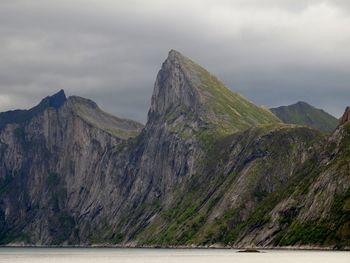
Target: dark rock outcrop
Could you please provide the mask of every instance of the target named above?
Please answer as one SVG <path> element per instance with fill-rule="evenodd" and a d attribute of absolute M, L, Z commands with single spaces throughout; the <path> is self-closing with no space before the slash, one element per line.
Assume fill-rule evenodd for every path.
<path fill-rule="evenodd" d="M 43 99 L 38 105 L 34 107 L 29 110 L 17 110 L 0 113 L 0 129 L 4 128 L 7 124 L 16 123 L 23 123 L 27 121 L 30 121 L 33 117 L 42 112 L 46 109 L 51 107 L 52 108 L 56 108 L 56 109 L 60 107 L 65 103 L 66 99 L 66 98 L 65 94 L 63 90 L 60 90 L 59 92 L 51 96 L 49 96 Z"/>

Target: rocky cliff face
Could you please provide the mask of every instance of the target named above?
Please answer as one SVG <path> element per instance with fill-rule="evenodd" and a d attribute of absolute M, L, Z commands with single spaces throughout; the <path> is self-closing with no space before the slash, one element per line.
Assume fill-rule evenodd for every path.
<path fill-rule="evenodd" d="M 258 228 L 251 223 L 245 225 L 236 242 L 243 245 L 254 244 L 260 246 L 311 246 L 345 248 L 350 246 L 350 215 L 349 211 L 350 193 L 350 171 L 349 167 L 350 159 L 349 147 L 350 143 L 350 129 L 349 122 L 341 121 L 337 129 L 325 140 L 314 145 L 311 149 L 311 154 L 307 161 L 296 170 L 294 178 L 278 191 L 258 206 L 257 212 L 253 213 L 252 218 L 259 215 L 264 217 L 264 222 Z M 342 120 L 346 120 L 348 109 L 343 115 Z"/>
<path fill-rule="evenodd" d="M 135 122 L 117 118 L 103 112 L 91 101 L 77 97 L 66 98 L 62 92 L 48 98 L 33 110 L 0 114 L 0 240 L 2 244 L 17 243 L 43 245 L 99 244 L 103 243 L 133 246 L 140 245 L 252 245 L 285 245 L 284 236 L 293 234 L 293 222 L 299 217 L 301 221 L 328 214 L 336 199 L 327 199 L 326 205 L 319 207 L 314 204 L 319 201 L 317 191 L 325 187 L 327 195 L 344 192 L 347 186 L 344 174 L 333 170 L 339 178 L 329 173 L 317 184 L 320 174 L 316 167 L 330 169 L 329 163 L 337 163 L 345 148 L 343 125 L 328 140 L 315 130 L 306 127 L 282 124 L 271 112 L 256 106 L 238 94 L 232 92 L 206 70 L 173 49 L 163 64 L 156 81 L 147 123 L 145 127 Z M 307 204 L 298 190 L 299 185 L 306 187 L 310 196 Z M 291 219 L 278 219 L 284 213 L 291 215 Z M 346 224 L 337 219 L 338 224 L 346 228 Z M 339 244 L 332 239 L 329 244 Z M 338 189 L 341 182 L 344 189 Z M 13 116 L 21 116 L 13 121 Z"/>
<path fill-rule="evenodd" d="M 343 125 L 350 121 L 350 107 L 347 107 L 341 119 L 340 118 L 339 126 Z"/>
<path fill-rule="evenodd" d="M 1 206 L 2 234 L 3 242 L 10 242 L 14 239 L 39 244 L 59 244 L 68 240 L 77 240 L 77 224 L 82 229 L 100 214 L 111 213 L 102 210 L 108 203 L 113 194 L 115 179 L 108 175 L 109 170 L 115 167 L 113 155 L 117 147 L 124 143 L 123 139 L 111 134 L 98 126 L 93 125 L 98 122 L 103 123 L 100 119 L 90 115 L 89 119 L 97 122 L 89 122 L 84 119 L 77 108 L 81 109 L 81 103 L 90 103 L 84 99 L 70 98 L 57 108 L 49 105 L 26 122 L 9 124 L 0 132 L 1 172 Z M 108 124 L 115 129 L 123 129 L 112 121 Z M 101 117 L 101 113 L 98 108 L 94 108 L 97 117 Z M 141 125 L 137 124 L 133 132 L 137 133 Z M 89 231 L 85 231 L 82 237 L 89 235 Z M 121 158 L 123 158 L 122 151 L 118 150 Z M 61 94 L 51 97 L 54 99 Z"/>

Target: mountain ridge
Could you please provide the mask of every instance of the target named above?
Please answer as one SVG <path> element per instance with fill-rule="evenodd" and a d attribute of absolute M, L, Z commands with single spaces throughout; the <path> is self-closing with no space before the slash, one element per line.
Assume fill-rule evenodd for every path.
<path fill-rule="evenodd" d="M 205 69 L 177 51 L 171 49 L 157 76 L 150 109 L 148 116 L 149 122 L 155 122 L 158 118 L 162 122 L 173 123 L 173 130 L 183 133 L 187 133 L 186 128 L 181 126 L 184 122 L 178 120 L 187 118 L 191 125 L 207 127 L 207 129 L 216 129 L 216 133 L 228 134 L 243 130 L 255 125 L 279 123 L 279 119 L 269 111 L 261 107 L 256 106 L 239 94 L 232 91 Z"/>
<path fill-rule="evenodd" d="M 350 247 L 347 231 L 350 220 L 347 205 L 350 184 L 348 166 L 350 155 L 348 148 L 350 130 L 347 119 L 329 136 L 309 127 L 282 123 L 271 113 L 256 106 L 237 94 L 232 93 L 205 70 L 176 51 L 171 51 L 157 76 L 147 123 L 143 128 L 132 122 L 126 123 L 99 110 L 93 101 L 71 96 L 60 108 L 47 107 L 25 122 L 6 125 L 0 132 L 0 245 L 16 244 L 38 246 L 82 246 L 105 245 L 127 247 L 153 246 L 158 247 L 180 246 L 209 247 L 265 247 L 304 246 L 345 249 Z M 137 129 L 138 133 L 133 136 L 119 136 L 107 131 L 108 127 Z M 231 115 L 233 108 L 239 113 Z"/>

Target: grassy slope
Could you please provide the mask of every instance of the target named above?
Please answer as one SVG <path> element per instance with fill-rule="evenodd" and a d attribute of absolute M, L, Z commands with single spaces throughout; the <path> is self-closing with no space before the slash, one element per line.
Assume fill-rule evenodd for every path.
<path fill-rule="evenodd" d="M 142 232 L 138 236 L 139 244 L 168 245 L 208 245 L 218 243 L 226 245 L 240 245 L 240 240 L 252 232 L 266 231 L 272 225 L 279 225 L 278 231 L 272 233 L 272 242 L 264 245 L 281 246 L 323 246 L 341 248 L 350 247 L 350 171 L 350 124 L 346 124 L 344 128 L 342 137 L 336 155 L 334 155 L 334 144 L 329 142 L 323 146 L 324 151 L 322 155 L 330 156 L 330 161 L 323 163 L 318 152 L 297 168 L 290 179 L 283 183 L 274 182 L 276 187 L 273 192 L 256 191 L 256 183 L 268 173 L 283 173 L 283 166 L 288 166 L 292 159 L 293 153 L 298 154 L 298 147 L 309 148 L 315 141 L 319 141 L 322 137 L 309 130 L 291 126 L 281 126 L 277 128 L 273 125 L 257 128 L 253 137 L 259 138 L 264 134 L 271 138 L 256 147 L 262 152 L 268 149 L 271 153 L 269 157 L 258 158 L 251 172 L 242 174 L 244 170 L 233 170 L 229 173 L 213 171 L 212 167 L 226 162 L 225 156 L 228 152 L 217 150 L 229 144 L 231 135 L 219 142 L 219 148 L 213 149 L 209 154 L 206 163 L 206 169 L 209 173 L 203 174 L 194 180 L 187 191 L 178 193 L 178 198 L 174 205 L 165 210 L 160 210 L 159 216 Z M 305 220 L 298 217 L 304 213 L 301 209 L 305 206 L 308 198 L 319 198 L 319 190 L 312 187 L 319 184 L 329 186 L 325 178 L 329 178 L 331 184 L 339 189 L 330 199 L 331 203 L 328 211 L 326 207 L 328 200 L 320 201 L 319 206 L 327 212 L 323 218 L 320 212 L 315 218 Z M 227 196 L 224 195 L 244 178 L 253 183 L 244 189 L 247 193 L 241 206 L 230 208 L 226 207 L 214 221 L 209 219 Z M 272 219 L 271 212 L 287 199 L 293 204 L 278 211 L 278 219 Z M 244 159 L 251 146 L 238 154 Z M 246 209 L 255 202 L 255 207 L 250 211 Z M 300 139 L 300 144 L 294 143 L 293 137 Z M 242 214 L 249 213 L 242 221 Z M 246 135 L 243 140 L 250 141 Z M 302 146 L 305 141 L 309 143 Z M 282 160 L 277 158 L 283 156 Z"/>
<path fill-rule="evenodd" d="M 299 244 L 303 245 L 316 244 L 321 246 L 350 247 L 350 186 L 350 164 L 350 122 L 344 126 L 343 135 L 335 158 L 331 158 L 329 162 L 315 168 L 313 173 L 317 181 L 322 180 L 321 176 L 324 174 L 332 174 L 332 183 L 342 182 L 342 187 L 337 186 L 339 189 L 332 199 L 332 204 L 329 212 L 326 217 L 306 221 L 301 221 L 296 218 L 287 218 L 290 222 L 286 230 L 282 231 L 279 237 L 276 241 L 276 245 L 282 245 L 282 246 Z M 313 181 L 309 180 L 309 183 L 299 184 L 293 194 L 298 197 L 304 193 L 299 189 L 304 189 L 311 192 Z M 335 145 L 328 144 L 324 154 L 332 155 Z"/>
<path fill-rule="evenodd" d="M 326 112 L 320 109 L 318 109 L 304 102 L 299 102 L 292 105 L 287 106 L 283 106 L 276 108 L 272 108 L 271 111 L 279 118 L 286 123 L 304 125 L 312 127 L 320 130 L 326 132 L 332 132 L 336 127 L 339 121 L 334 117 Z"/>
<path fill-rule="evenodd" d="M 177 198 L 173 205 L 165 210 L 161 210 L 158 216 L 137 238 L 141 244 L 166 245 L 209 245 L 214 243 L 233 244 L 242 228 L 241 224 L 245 224 L 241 220 L 239 214 L 249 212 L 245 204 L 249 202 L 253 204 L 260 202 L 269 194 L 264 191 L 259 191 L 259 181 L 264 180 L 266 172 L 272 174 L 271 178 L 277 186 L 281 187 L 282 183 L 279 180 L 279 174 L 289 166 L 288 162 L 293 160 L 294 156 L 298 156 L 303 143 L 308 140 L 311 145 L 313 138 L 317 137 L 316 133 L 310 129 L 286 125 L 269 125 L 255 128 L 250 131 L 219 139 L 214 147 L 209 148 L 208 154 L 203 166 L 203 173 L 194 177 L 187 191 L 177 193 Z M 236 190 L 235 185 L 242 181 L 246 181 L 244 189 L 244 201 L 236 207 L 225 206 L 220 208 L 221 203 L 230 203 L 230 197 L 225 194 Z M 231 143 L 238 144 L 237 148 L 245 149 L 237 155 L 237 163 L 228 173 L 223 167 L 230 159 L 230 149 L 228 148 Z M 218 210 L 220 215 L 214 221 L 210 219 Z M 250 166 L 251 158 L 257 158 L 252 161 L 254 165 Z M 256 155 L 262 153 L 261 157 Z M 260 141 L 257 145 L 256 140 Z"/>
<path fill-rule="evenodd" d="M 183 57 L 181 64 L 188 79 L 195 77 L 200 80 L 200 84 L 196 86 L 204 102 L 205 110 L 204 120 L 215 127 L 199 132 L 199 140 L 204 143 L 207 155 L 203 161 L 203 172 L 193 176 L 187 190 L 176 193 L 176 198 L 171 206 L 166 209 L 158 207 L 158 215 L 136 238 L 140 244 L 155 245 L 209 245 L 214 243 L 233 244 L 239 239 L 240 234 L 252 225 L 256 227 L 268 221 L 267 215 L 273 207 L 280 199 L 280 195 L 287 193 L 281 174 L 289 174 L 294 165 L 299 165 L 296 159 L 300 157 L 301 153 L 314 143 L 315 138 L 320 139 L 321 135 L 311 129 L 290 125 L 281 125 L 279 119 L 267 110 L 256 106 L 238 94 L 231 91 L 207 71 L 189 59 Z M 245 181 L 244 194 L 245 201 L 234 207 L 227 206 L 219 207 L 221 203 L 230 203 L 227 193 L 232 192 L 240 181 Z M 272 193 L 259 189 L 259 184 L 269 176 L 276 191 Z M 232 143 L 231 138 L 236 136 L 240 139 L 236 141 L 237 147 L 232 151 L 242 151 L 230 160 L 230 152 L 224 151 Z M 228 162 L 238 162 L 230 169 L 224 169 Z M 219 211 L 219 216 L 213 220 L 211 216 Z M 242 219 L 242 214 L 249 214 L 248 218 Z M 296 180 L 291 180 L 291 184 L 299 181 L 300 177 Z M 260 137 L 268 138 L 261 142 Z M 257 206 L 256 210 L 249 206 Z"/>
<path fill-rule="evenodd" d="M 121 119 L 111 115 L 103 111 L 93 102 L 89 100 L 78 97 L 70 97 L 69 100 L 80 117 L 92 125 L 101 129 L 111 134 L 112 135 L 122 139 L 126 139 L 137 136 L 140 132 L 143 127 L 143 125 L 137 122 L 131 120 Z"/>
<path fill-rule="evenodd" d="M 324 147 L 323 157 L 320 156 L 320 151 L 318 150 L 315 155 L 302 165 L 296 172 L 293 178 L 270 195 L 262 202 L 258 206 L 246 221 L 239 224 L 237 228 L 233 230 L 235 234 L 233 242 L 239 242 L 239 238 L 243 238 L 246 234 L 255 230 L 257 231 L 265 226 L 265 230 L 270 225 L 279 225 L 278 231 L 273 236 L 273 243 L 269 244 L 275 246 L 298 246 L 303 245 L 342 248 L 350 246 L 350 187 L 350 169 L 349 165 L 350 161 L 350 123 L 344 126 L 344 135 L 340 142 L 340 148 L 336 155 L 333 152 L 335 145 L 331 143 L 327 143 Z M 308 201 L 316 201 L 321 210 L 309 220 L 299 218 L 308 213 L 307 209 L 303 211 Z M 336 189 L 332 196 L 323 196 L 321 192 L 327 189 Z M 277 207 L 278 215 L 277 221 L 272 219 L 270 212 Z M 285 202 L 291 202 L 285 208 L 278 210 L 279 205 Z M 326 156 L 330 156 L 331 160 L 325 163 L 321 160 Z M 323 190 L 319 189 L 315 191 L 315 185 L 324 186 Z M 330 207 L 326 208 L 329 200 L 331 201 Z M 326 211 L 325 217 L 320 211 Z"/>
<path fill-rule="evenodd" d="M 201 97 L 203 105 L 204 115 L 202 117 L 206 122 L 215 126 L 217 130 L 225 134 L 229 134 L 235 132 L 244 130 L 250 127 L 265 124 L 279 123 L 280 121 L 277 117 L 268 110 L 255 105 L 239 94 L 232 91 L 228 88 L 214 76 L 202 67 L 186 57 L 179 55 L 180 63 L 188 80 L 193 80 L 194 85 Z"/>

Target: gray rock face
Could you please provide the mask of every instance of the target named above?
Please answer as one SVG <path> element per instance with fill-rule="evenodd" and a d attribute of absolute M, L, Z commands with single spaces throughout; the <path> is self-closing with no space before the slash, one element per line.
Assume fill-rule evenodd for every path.
<path fill-rule="evenodd" d="M 168 127 L 167 122 L 155 119 L 151 117 L 141 134 L 135 137 L 140 132 L 142 125 L 126 120 L 118 119 L 103 112 L 91 101 L 76 97 L 70 97 L 64 104 L 57 108 L 50 106 L 25 123 L 6 125 L 0 135 L 1 143 L 1 187 L 5 189 L 1 194 L 1 214 L 3 214 L 2 242 L 27 242 L 39 245 L 44 244 L 84 244 L 92 242 L 126 242 L 132 240 L 136 232 L 144 227 L 159 210 L 161 205 L 168 206 L 171 202 L 173 192 L 184 184 L 195 168 L 196 151 L 193 140 L 184 141 Z M 155 89 L 173 81 L 174 91 L 178 90 L 182 78 L 173 76 L 173 66 L 169 65 L 171 69 L 163 68 L 163 72 L 169 71 L 163 83 L 156 84 Z M 166 107 L 170 110 L 184 104 L 180 96 L 173 99 L 173 104 L 167 101 L 162 104 L 163 96 L 158 99 L 159 105 L 171 104 Z"/>
<path fill-rule="evenodd" d="M 1 132 L 1 179 L 6 182 L 3 186 L 5 190 L 2 194 L 2 210 L 5 214 L 5 221 L 11 223 L 8 230 L 15 235 L 30 233 L 30 241 L 39 244 L 59 243 L 69 239 L 70 235 L 78 221 L 78 217 L 85 213 L 85 220 L 95 216 L 98 211 L 99 203 L 106 199 L 106 192 L 100 189 L 104 186 L 108 186 L 109 180 L 105 178 L 106 169 L 110 167 L 108 160 L 111 150 L 121 143 L 120 139 L 116 138 L 101 130 L 90 125 L 78 117 L 68 102 L 58 109 L 49 108 L 36 116 L 26 125 L 7 125 L 5 130 Z"/>
<path fill-rule="evenodd" d="M 163 117 L 175 110 L 179 110 L 182 106 L 187 111 L 197 112 L 201 111 L 200 107 L 203 103 L 200 102 L 201 99 L 196 87 L 199 85 L 200 81 L 196 75 L 193 75 L 192 78 L 186 75 L 186 70 L 184 67 L 183 62 L 186 58 L 176 51 L 171 50 L 168 57 L 162 66 L 162 68 L 159 72 L 156 81 L 149 115 L 150 121 L 157 117 Z"/>
<path fill-rule="evenodd" d="M 266 222 L 258 227 L 249 226 L 241 234 L 240 245 L 253 244 L 259 246 L 290 246 L 301 247 L 299 246 L 338 248 L 349 248 L 350 237 L 348 232 L 349 220 L 349 208 L 348 210 L 350 188 L 349 165 L 349 151 L 345 149 L 349 143 L 350 133 L 349 125 L 338 127 L 336 131 L 324 141 L 313 147 L 311 151 L 312 153 L 306 162 L 296 171 L 295 179 L 292 179 L 286 187 L 282 188 L 281 192 L 275 195 L 272 200 L 275 198 L 269 211 L 265 210 Z M 266 203 L 259 207 L 263 209 Z"/>

